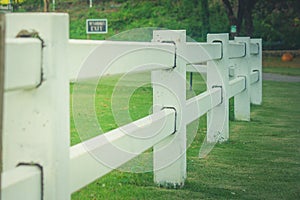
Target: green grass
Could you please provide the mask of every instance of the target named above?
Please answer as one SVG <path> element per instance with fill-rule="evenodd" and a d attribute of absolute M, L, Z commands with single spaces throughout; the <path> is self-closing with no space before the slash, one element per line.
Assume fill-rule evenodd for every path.
<path fill-rule="evenodd" d="M 300 76 L 300 59 L 299 57 L 295 57 L 292 61 L 288 62 L 283 62 L 280 57 L 264 57 L 263 60 L 263 72 L 269 73 L 273 73 L 285 75 L 296 76 Z"/>
<path fill-rule="evenodd" d="M 228 142 L 217 144 L 210 154 L 205 159 L 199 159 L 198 155 L 204 136 L 206 128 L 206 121 L 205 117 L 200 118 L 200 127 L 194 140 L 187 152 L 188 174 L 184 188 L 178 190 L 159 188 L 153 182 L 153 172 L 138 174 L 115 171 L 99 179 L 72 195 L 73 200 L 89 199 L 93 200 L 100 199 L 300 199 L 300 193 L 300 107 L 298 103 L 300 99 L 299 87 L 300 83 L 281 83 L 266 81 L 263 84 L 263 104 L 259 106 L 252 106 L 251 122 L 230 121 L 230 138 Z M 105 85 L 100 85 L 97 89 L 97 102 L 104 104 L 103 113 L 97 111 L 98 115 L 105 117 L 100 124 L 108 124 L 105 129 L 109 130 L 116 127 L 110 109 L 110 97 L 113 83 L 117 82 L 118 77 L 108 78 L 104 80 Z M 146 85 L 134 92 L 129 104 L 130 113 L 134 119 L 147 115 L 152 103 L 151 85 Z M 76 135 L 74 124 L 72 122 L 72 145 L 81 141 Z M 194 83 L 194 87 L 199 88 L 197 92 L 203 91 L 203 83 L 197 77 Z"/>
<path fill-rule="evenodd" d="M 298 57 L 293 57 L 295 58 L 291 61 L 287 61 L 285 62 L 281 60 L 281 57 L 277 56 L 265 56 L 267 57 L 263 57 L 263 66 L 266 67 L 277 67 L 294 68 L 300 68 L 300 58 Z"/>
<path fill-rule="evenodd" d="M 300 76 L 300 68 L 296 68 L 280 67 L 265 67 L 264 69 L 263 67 L 263 72 L 268 73 L 273 73 L 285 75 L 294 76 Z"/>
<path fill-rule="evenodd" d="M 109 39 L 119 33 L 137 28 L 156 27 L 173 30 L 187 30 L 187 35 L 198 41 L 202 41 L 206 40 L 206 29 L 202 24 L 200 15 L 198 13 L 202 12 L 201 6 L 197 2 L 193 3 L 187 3 L 184 1 L 174 1 L 170 0 L 160 1 L 134 1 L 136 0 L 128 1 L 121 0 L 109 1 L 93 1 L 93 8 L 89 8 L 87 1 L 77 0 L 61 0 L 56 2 L 56 12 L 65 12 L 69 14 L 70 18 L 70 38 L 77 39 L 87 39 L 85 28 L 86 19 L 98 19 L 104 18 L 108 19 L 108 34 L 93 34 L 89 36 L 89 39 Z M 225 11 L 222 6 L 216 3 L 211 3 L 210 8 L 211 12 L 210 21 L 210 30 L 213 32 L 223 32 L 228 30 L 228 20 Z M 35 6 L 29 2 L 21 7 L 20 7 L 19 11 L 41 11 L 43 8 L 35 3 Z M 128 34 L 127 36 L 129 40 L 140 40 L 132 34 Z M 152 36 L 148 39 L 152 40 Z M 170 12 L 170 7 L 173 10 Z"/>

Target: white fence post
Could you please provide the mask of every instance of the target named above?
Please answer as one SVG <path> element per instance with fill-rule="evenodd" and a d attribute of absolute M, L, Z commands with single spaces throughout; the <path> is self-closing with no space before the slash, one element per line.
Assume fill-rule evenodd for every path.
<path fill-rule="evenodd" d="M 221 88 L 222 92 L 222 103 L 209 111 L 207 114 L 207 142 L 220 142 L 228 140 L 229 136 L 229 101 L 227 95 L 227 91 L 229 83 L 229 51 L 228 47 L 229 39 L 229 34 L 207 34 L 207 43 L 221 43 L 222 53 L 222 58 L 220 59 L 209 61 L 207 63 L 207 90 L 210 90 L 214 88 Z"/>
<path fill-rule="evenodd" d="M 152 73 L 153 97 L 153 103 L 154 107 L 152 111 L 156 112 L 162 109 L 175 109 L 177 114 L 176 119 L 176 124 L 174 124 L 174 134 L 163 140 L 161 142 L 154 146 L 154 181 L 161 186 L 171 188 L 177 188 L 183 186 L 186 175 L 186 127 L 182 120 L 182 116 L 186 102 L 186 64 L 183 60 L 176 58 L 176 54 L 185 48 L 186 40 L 186 34 L 185 30 L 175 31 L 169 30 L 153 31 L 153 42 L 172 43 L 176 46 L 176 53 L 174 52 L 174 69 L 154 71 Z"/>
<path fill-rule="evenodd" d="M 69 186 L 69 89 L 69 82 L 66 70 L 67 65 L 65 57 L 67 48 L 69 25 L 68 15 L 64 14 L 50 14 L 32 13 L 30 14 L 18 13 L 6 15 L 7 23 L 6 32 L 8 38 L 15 38 L 20 31 L 25 29 L 30 32 L 34 29 L 44 42 L 44 47 L 41 54 L 33 54 L 30 59 L 38 58 L 42 60 L 40 77 L 42 78 L 41 83 L 35 88 L 30 89 L 10 91 L 5 92 L 4 106 L 4 171 L 11 170 L 20 165 L 32 165 L 39 166 L 42 176 L 42 185 L 32 186 L 42 188 L 41 195 L 44 200 L 63 199 L 65 200 L 70 199 Z M 23 53 L 21 48 L 16 50 L 15 54 L 8 55 L 8 59 L 17 59 Z M 26 192 L 30 193 L 30 188 L 24 187 L 24 191 L 15 191 L 21 194 Z M 20 73 L 16 67 L 13 73 Z M 23 63 L 19 62 L 18 65 L 21 69 Z M 27 39 L 17 39 L 21 42 Z"/>
<path fill-rule="evenodd" d="M 236 77 L 239 77 L 244 78 L 245 84 L 245 89 L 241 92 L 238 94 L 234 96 L 234 116 L 236 120 L 249 121 L 250 121 L 250 80 L 251 66 L 249 66 L 250 62 L 250 38 L 248 37 L 235 37 L 235 41 L 241 43 L 245 45 L 245 53 L 244 57 L 236 58 L 236 62 L 237 66 L 235 71 Z"/>
<path fill-rule="evenodd" d="M 257 72 L 258 74 L 258 81 L 252 84 L 251 87 L 251 103 L 258 105 L 261 105 L 262 101 L 262 39 L 251 39 L 250 42 L 255 45 L 257 45 L 257 50 L 254 49 L 254 52 L 250 54 L 251 59 L 250 66 L 252 70 L 252 72 Z"/>

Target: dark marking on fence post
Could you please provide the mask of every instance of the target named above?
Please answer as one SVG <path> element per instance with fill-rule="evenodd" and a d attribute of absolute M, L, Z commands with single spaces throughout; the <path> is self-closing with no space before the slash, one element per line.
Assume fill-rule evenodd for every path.
<path fill-rule="evenodd" d="M 3 153 L 2 149 L 3 145 L 3 132 L 2 134 L 3 128 L 3 124 L 2 126 L 3 120 L 3 102 L 4 84 L 4 59 L 5 53 L 4 55 L 5 49 L 5 15 L 2 13 L 0 13 L 0 200 L 1 200 L 1 192 L 2 184 L 1 182 L 2 178 L 1 178 L 3 163 L 3 157 L 2 153 Z"/>
<path fill-rule="evenodd" d="M 190 72 L 190 86 L 189 84 L 190 88 L 189 87 L 190 91 L 192 91 L 193 81 L 193 72 Z"/>

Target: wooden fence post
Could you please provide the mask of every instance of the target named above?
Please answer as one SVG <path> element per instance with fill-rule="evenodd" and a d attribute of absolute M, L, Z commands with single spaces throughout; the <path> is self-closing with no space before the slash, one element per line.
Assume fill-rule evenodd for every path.
<path fill-rule="evenodd" d="M 235 96 L 234 97 L 234 116 L 236 120 L 249 121 L 250 121 L 250 84 L 251 86 L 250 79 L 251 70 L 250 61 L 250 38 L 248 37 L 235 37 L 235 41 L 241 43 L 245 45 L 245 53 L 244 57 L 238 58 L 236 59 L 237 63 L 236 74 L 237 77 L 241 77 L 245 79 L 245 89 L 240 93 Z"/>
<path fill-rule="evenodd" d="M 15 13 L 6 15 L 6 37 L 24 42 L 33 38 L 21 38 L 15 39 L 16 35 L 23 29 L 30 31 L 34 29 L 43 41 L 36 40 L 40 45 L 41 53 L 32 53 L 27 59 L 39 59 L 42 61 L 38 70 L 40 72 L 41 82 L 35 88 L 27 89 L 19 89 L 15 91 L 6 91 L 5 95 L 4 130 L 4 167 L 5 171 L 11 170 L 21 165 L 36 165 L 40 166 L 42 173 L 42 188 L 41 195 L 45 200 L 56 199 L 62 199 L 66 200 L 70 199 L 69 182 L 69 152 L 70 142 L 69 137 L 70 132 L 69 127 L 70 120 L 69 103 L 69 82 L 67 72 L 67 62 L 66 55 L 69 36 L 69 22 L 68 15 L 64 14 L 26 13 Z M 17 60 L 19 56 L 23 55 L 22 49 L 16 49 L 14 54 L 7 55 L 7 60 L 13 59 Z M 23 63 L 20 61 L 17 65 L 21 68 Z M 30 73 L 35 73 L 34 68 Z M 14 71 L 10 73 L 18 73 L 18 71 Z"/>
<path fill-rule="evenodd" d="M 213 60 L 207 62 L 207 90 L 210 90 L 214 88 L 221 88 L 222 92 L 222 103 L 209 111 L 207 114 L 207 142 L 220 142 L 228 140 L 229 136 L 229 101 L 228 97 L 229 77 L 228 73 L 229 67 L 229 49 L 228 45 L 229 41 L 229 34 L 207 34 L 207 43 L 221 43 L 222 55 L 221 59 Z"/>
<path fill-rule="evenodd" d="M 251 61 L 250 65 L 252 72 L 258 71 L 258 81 L 255 83 L 251 85 L 251 92 L 250 90 L 251 96 L 251 103 L 255 104 L 256 105 L 261 105 L 262 101 L 262 39 L 250 39 L 251 43 L 256 44 L 258 49 L 257 53 L 251 54 Z"/>
<path fill-rule="evenodd" d="M 186 41 L 186 31 L 181 31 L 164 30 L 162 31 L 153 31 L 153 42 L 171 43 L 175 45 L 174 60 L 174 64 L 173 69 L 154 71 L 152 73 L 153 97 L 154 113 L 162 109 L 174 109 L 176 112 L 174 129 L 174 133 L 154 146 L 153 152 L 154 154 L 154 181 L 161 186 L 171 188 L 177 188 L 183 186 L 186 175 L 186 127 L 181 116 L 183 115 L 186 102 L 186 63 L 181 59 L 175 56 L 184 48 Z"/>

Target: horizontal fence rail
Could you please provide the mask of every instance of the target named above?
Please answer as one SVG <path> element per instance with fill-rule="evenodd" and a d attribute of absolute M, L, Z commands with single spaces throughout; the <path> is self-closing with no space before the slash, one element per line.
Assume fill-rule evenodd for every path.
<path fill-rule="evenodd" d="M 18 38 L 14 39 L 6 39 L 6 51 L 5 66 L 11 66 L 6 68 L 5 73 L 5 90 L 7 91 L 25 89 L 32 89 L 37 87 L 41 84 L 42 78 L 42 45 L 40 40 L 33 38 Z M 23 51 L 17 54 L 14 52 L 19 52 L 20 48 Z M 8 58 L 7 57 L 13 55 L 13 56 Z"/>
<path fill-rule="evenodd" d="M 182 187 L 187 176 L 186 170 L 187 166 L 186 158 L 187 138 L 190 134 L 185 127 L 202 116 L 207 114 L 207 136 L 205 142 L 212 143 L 227 141 L 229 137 L 229 99 L 234 97 L 234 115 L 236 120 L 250 121 L 250 103 L 261 105 L 262 99 L 261 39 L 251 39 L 247 37 L 239 37 L 229 40 L 229 34 L 208 34 L 206 43 L 186 42 L 186 32 L 182 30 L 154 30 L 152 42 L 72 40 L 68 38 L 68 14 L 23 13 L 6 14 L 5 67 L 4 120 L 3 150 L 2 199 L 70 199 L 72 193 L 119 167 L 151 148 L 153 157 L 154 182 L 160 186 L 176 188 Z M 70 147 L 70 108 L 74 117 L 78 116 L 85 120 L 85 113 L 97 116 L 94 111 L 88 109 L 95 107 L 94 95 L 89 100 L 81 102 L 85 112 L 76 109 L 76 99 L 70 100 L 70 81 L 74 84 L 73 91 L 77 87 L 84 91 L 84 83 L 96 85 L 92 92 L 96 92 L 97 80 L 104 76 L 144 72 L 150 71 L 153 96 L 153 113 L 141 119 L 132 122 L 103 134 L 95 136 Z M 190 90 L 197 86 L 192 86 L 193 74 L 200 73 L 206 82 L 206 91 L 187 99 L 186 91 L 187 73 L 190 73 Z M 24 29 L 35 30 L 34 37 L 16 38 Z M 88 124 L 76 124 L 77 129 Z M 90 95 L 86 92 L 79 95 Z"/>
<path fill-rule="evenodd" d="M 71 147 L 70 152 L 70 162 L 71 192 L 73 192 L 88 184 L 98 178 L 121 166 L 123 164 L 137 156 L 148 149 L 174 132 L 175 116 L 175 111 L 171 109 L 165 109 L 124 126 Z"/>
<path fill-rule="evenodd" d="M 109 75 L 122 74 L 132 72 L 149 71 L 159 69 L 169 69 L 174 66 L 175 54 L 175 46 L 171 44 L 165 43 L 134 42 L 97 41 L 75 40 L 69 40 L 69 56 L 73 58 L 69 60 L 69 74 L 70 80 L 89 78 Z M 88 73 L 83 73 L 82 65 L 88 66 Z M 99 55 L 103 55 L 100 61 L 99 59 Z M 81 72 L 82 75 L 77 75 Z"/>
<path fill-rule="evenodd" d="M 185 115 L 186 123 L 188 124 L 197 119 L 205 114 L 210 110 L 220 104 L 221 104 L 222 100 L 222 92 L 221 88 L 214 88 L 199 95 L 188 100 L 187 99 L 186 106 L 186 117 Z"/>
<path fill-rule="evenodd" d="M 187 44 L 186 42 L 187 50 L 183 56 L 188 62 L 188 64 L 193 64 L 202 63 L 211 60 L 217 59 L 221 59 L 222 55 L 221 43 L 214 43 L 210 44 L 206 43 L 188 42 Z"/>

